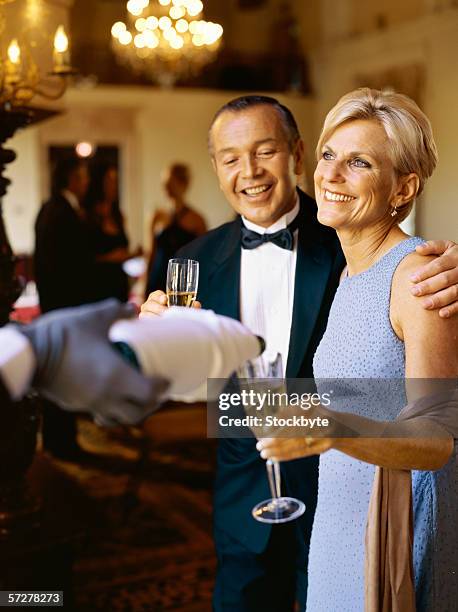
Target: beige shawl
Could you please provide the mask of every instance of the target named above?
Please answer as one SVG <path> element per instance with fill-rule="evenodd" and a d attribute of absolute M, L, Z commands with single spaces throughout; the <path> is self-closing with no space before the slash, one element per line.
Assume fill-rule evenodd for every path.
<path fill-rule="evenodd" d="M 407 470 L 394 470 L 377 467 L 369 508 L 366 532 L 365 593 L 365 612 L 415 612 L 415 594 L 413 570 L 413 521 L 411 472 Z M 436 428 L 441 428 L 444 436 L 458 438 L 458 390 L 455 390 L 424 398 L 408 405 L 403 409 L 393 426 L 411 419 L 420 419 L 417 423 L 425 424 L 424 418 Z"/>

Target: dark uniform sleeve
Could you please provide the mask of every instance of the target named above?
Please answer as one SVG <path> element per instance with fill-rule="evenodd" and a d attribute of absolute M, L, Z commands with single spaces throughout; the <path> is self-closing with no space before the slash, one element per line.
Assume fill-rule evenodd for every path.
<path fill-rule="evenodd" d="M 11 402 L 11 398 L 6 386 L 3 381 L 3 380 L 0 374 L 0 409 L 8 403 Z"/>

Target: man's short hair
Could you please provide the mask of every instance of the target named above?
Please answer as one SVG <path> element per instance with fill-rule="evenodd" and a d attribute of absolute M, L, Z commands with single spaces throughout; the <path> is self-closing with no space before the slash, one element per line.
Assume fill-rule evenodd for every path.
<path fill-rule="evenodd" d="M 282 104 L 276 99 L 272 97 L 259 95 L 247 95 L 233 99 L 221 107 L 216 113 L 211 123 L 208 134 L 208 147 L 211 154 L 213 155 L 211 138 L 212 128 L 219 116 L 226 112 L 238 113 L 250 108 L 258 106 L 268 106 L 274 108 L 277 112 L 280 118 L 286 134 L 291 151 L 301 137 L 299 131 L 296 121 L 292 113 L 286 106 Z"/>
<path fill-rule="evenodd" d="M 58 193 L 68 187 L 71 175 L 81 167 L 87 167 L 87 163 L 82 159 L 75 157 L 59 159 L 54 166 L 52 186 L 53 190 L 53 193 Z"/>

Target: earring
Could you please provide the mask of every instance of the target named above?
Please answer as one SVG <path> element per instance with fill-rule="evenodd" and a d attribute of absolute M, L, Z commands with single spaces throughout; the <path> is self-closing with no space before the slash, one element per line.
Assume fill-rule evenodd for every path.
<path fill-rule="evenodd" d="M 389 214 L 393 217 L 394 217 L 398 214 L 397 211 L 397 205 L 395 205 L 395 206 L 391 213 Z"/>

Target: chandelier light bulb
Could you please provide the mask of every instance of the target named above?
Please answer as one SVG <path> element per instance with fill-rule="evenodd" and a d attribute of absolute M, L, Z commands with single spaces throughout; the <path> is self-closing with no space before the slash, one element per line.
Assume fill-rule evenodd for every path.
<path fill-rule="evenodd" d="M 65 53 L 68 49 L 69 43 L 68 38 L 65 32 L 63 25 L 59 25 L 56 31 L 54 41 L 54 50 L 60 53 Z"/>
<path fill-rule="evenodd" d="M 192 42 L 195 46 L 199 47 L 204 45 L 204 39 L 202 35 L 200 34 L 194 34 L 192 38 Z"/>
<path fill-rule="evenodd" d="M 143 34 L 137 34 L 134 38 L 134 44 L 136 48 L 140 49 L 144 47 L 145 47 L 145 42 Z"/>
<path fill-rule="evenodd" d="M 127 3 L 126 7 L 129 12 L 133 15 L 136 16 L 140 16 L 143 11 L 144 7 L 142 2 L 138 0 L 129 0 Z"/>
<path fill-rule="evenodd" d="M 135 22 L 135 26 L 137 30 L 137 31 L 142 32 L 147 28 L 147 22 L 145 18 L 141 17 L 142 18 L 138 18 Z"/>
<path fill-rule="evenodd" d="M 171 0 L 159 0 L 159 4 L 163 6 L 167 6 L 171 4 Z"/>
<path fill-rule="evenodd" d="M 159 28 L 164 31 L 171 28 L 172 27 L 172 23 L 171 19 L 167 16 L 164 16 L 159 19 Z"/>
<path fill-rule="evenodd" d="M 180 36 L 176 36 L 169 43 L 172 48 L 177 50 L 182 48 L 184 44 L 184 41 L 182 37 Z"/>
<path fill-rule="evenodd" d="M 152 30 L 154 30 L 158 28 L 158 23 L 159 21 L 157 17 L 155 16 L 148 16 L 146 20 L 146 25 L 147 29 Z"/>
<path fill-rule="evenodd" d="M 169 14 L 172 19 L 177 20 L 184 16 L 186 13 L 185 7 L 173 6 L 170 9 Z"/>
<path fill-rule="evenodd" d="M 203 3 L 199 0 L 191 0 L 187 5 L 187 11 L 189 15 L 189 16 L 194 17 L 198 15 L 202 12 L 203 8 Z"/>
<path fill-rule="evenodd" d="M 189 25 L 186 19 L 179 19 L 176 24 L 175 27 L 178 33 L 184 33 L 188 31 L 189 27 Z"/>
<path fill-rule="evenodd" d="M 123 22 L 119 21 L 115 23 L 114 23 L 111 30 L 111 33 L 114 38 L 119 38 L 120 34 L 124 31 L 126 31 L 126 26 Z"/>
<path fill-rule="evenodd" d="M 151 48 L 149 49 L 155 48 L 159 45 L 159 40 L 157 36 L 150 30 L 146 30 L 143 34 L 144 40 L 146 47 Z"/>
<path fill-rule="evenodd" d="M 18 65 L 20 62 L 21 57 L 21 53 L 19 45 L 17 39 L 13 39 L 8 47 L 7 53 L 9 61 L 13 64 Z"/>
<path fill-rule="evenodd" d="M 125 30 L 126 31 L 121 32 L 118 39 L 121 45 L 122 45 L 126 46 L 130 44 L 132 40 L 132 35 L 129 31 Z"/>
<path fill-rule="evenodd" d="M 177 34 L 176 30 L 172 27 L 163 32 L 163 38 L 168 41 L 170 41 L 175 38 L 176 38 Z"/>

